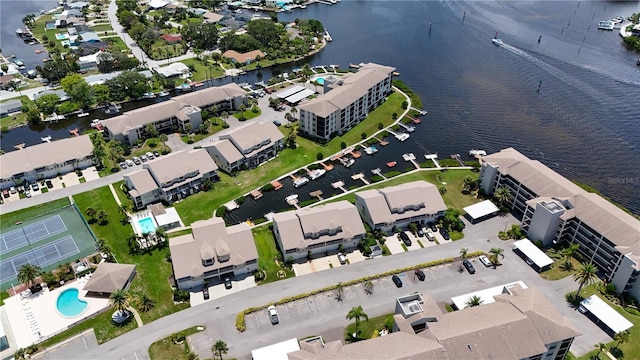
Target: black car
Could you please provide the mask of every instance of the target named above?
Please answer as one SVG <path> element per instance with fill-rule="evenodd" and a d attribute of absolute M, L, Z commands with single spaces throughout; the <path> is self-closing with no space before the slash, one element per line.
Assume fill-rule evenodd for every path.
<path fill-rule="evenodd" d="M 53 188 L 53 184 L 51 180 L 46 180 L 45 183 L 47 188 L 49 189 Z"/>
<path fill-rule="evenodd" d="M 436 224 L 434 223 L 430 225 L 430 229 L 434 232 L 438 232 L 438 228 Z"/>
<path fill-rule="evenodd" d="M 224 280 L 224 284 L 226 289 L 231 289 L 232 287 L 232 283 L 229 277 L 225 277 Z"/>
<path fill-rule="evenodd" d="M 157 151 L 153 151 L 154 158 L 155 156 L 156 158 L 160 156 L 160 153 Z"/>
<path fill-rule="evenodd" d="M 415 271 L 415 275 L 420 281 L 424 281 L 425 280 L 425 276 L 424 272 L 420 269 L 416 269 Z"/>
<path fill-rule="evenodd" d="M 208 287 L 205 286 L 202 291 L 203 291 L 203 294 L 204 300 L 208 300 L 210 297 Z"/>
<path fill-rule="evenodd" d="M 420 237 L 424 237 L 425 233 L 424 235 L 424 232 L 422 228 L 419 228 L 417 231 L 417 235 Z"/>
<path fill-rule="evenodd" d="M 400 288 L 404 285 L 403 284 L 401 280 L 397 275 L 393 275 L 392 278 L 392 280 L 396 286 L 396 287 Z"/>
<path fill-rule="evenodd" d="M 476 271 L 475 269 L 469 260 L 465 259 L 463 262 L 464 267 L 465 267 L 470 274 L 474 274 Z"/>
<path fill-rule="evenodd" d="M 281 122 L 278 120 L 273 120 L 273 124 L 277 126 L 281 126 Z"/>
<path fill-rule="evenodd" d="M 440 233 L 443 237 L 445 240 L 449 240 L 450 239 L 450 235 L 448 231 L 446 229 L 442 228 L 440 228 Z"/>
<path fill-rule="evenodd" d="M 411 246 L 412 242 L 411 241 L 407 234 L 404 231 L 399 233 L 400 238 L 406 246 Z"/>

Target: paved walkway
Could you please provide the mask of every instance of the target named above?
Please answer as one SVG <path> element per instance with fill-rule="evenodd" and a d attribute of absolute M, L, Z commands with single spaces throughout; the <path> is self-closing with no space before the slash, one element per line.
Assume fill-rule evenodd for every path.
<path fill-rule="evenodd" d="M 135 308 L 131 307 L 129 307 L 128 310 L 133 314 L 135 319 L 138 326 L 139 327 L 145 326 L 139 314 Z"/>

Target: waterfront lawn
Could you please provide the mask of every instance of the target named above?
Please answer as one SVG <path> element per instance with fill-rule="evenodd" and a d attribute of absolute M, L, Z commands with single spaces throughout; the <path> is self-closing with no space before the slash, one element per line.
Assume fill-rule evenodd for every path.
<path fill-rule="evenodd" d="M 26 114 L 23 112 L 21 112 L 0 118 L 0 128 L 4 131 L 27 124 Z M 25 95 L 16 98 L 0 101 L 0 103 L 12 100 L 21 100 L 22 104 L 27 106 L 30 108 L 35 107 L 35 103 Z M 41 84 L 37 85 L 41 87 Z"/>
<path fill-rule="evenodd" d="M 290 269 L 281 267 L 276 263 L 275 259 L 279 256 L 280 252 L 277 248 L 275 239 L 272 231 L 268 225 L 253 228 L 252 232 L 258 253 L 258 262 L 259 268 L 263 270 L 266 276 L 264 280 L 260 281 L 260 284 L 264 284 L 280 280 L 277 275 L 278 271 L 282 270 L 287 274 L 286 278 L 295 276 L 294 272 Z"/>
<path fill-rule="evenodd" d="M 195 58 L 183 60 L 179 61 L 190 67 L 193 67 L 192 74 L 192 79 L 197 82 L 221 77 L 224 75 L 224 71 L 218 64 L 213 62 L 209 62 L 209 65 L 204 65 L 202 61 Z"/>
<path fill-rule="evenodd" d="M 0 219 L 0 228 L 7 229 L 11 226 L 20 221 L 26 221 L 33 218 L 67 206 L 71 203 L 68 198 L 63 198 L 61 199 L 55 200 L 45 203 L 16 211 L 2 215 Z"/>
<path fill-rule="evenodd" d="M 359 340 L 368 339 L 378 336 L 377 332 L 385 328 L 385 325 L 389 327 L 388 331 L 392 331 L 393 319 L 393 313 L 369 318 L 369 320 L 361 319 L 358 328 L 358 334 L 355 340 L 352 335 L 355 331 L 355 321 L 347 326 L 344 331 L 344 338 L 347 343 Z"/>

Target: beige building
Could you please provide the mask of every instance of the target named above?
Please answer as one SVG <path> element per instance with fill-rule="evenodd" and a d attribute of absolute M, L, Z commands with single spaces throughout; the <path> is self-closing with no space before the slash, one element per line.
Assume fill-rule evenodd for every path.
<path fill-rule="evenodd" d="M 206 280 L 250 274 L 257 269 L 258 254 L 250 228 L 246 223 L 225 227 L 224 219 L 215 217 L 208 220 L 194 222 L 191 226 L 193 233 L 169 239 L 171 256 L 175 279 L 179 288 L 185 290 L 203 286 Z"/>
<path fill-rule="evenodd" d="M 484 157 L 480 175 L 481 188 L 487 194 L 491 195 L 499 188 L 504 186 L 510 189 L 512 197 L 509 207 L 518 215 L 522 216 L 522 228 L 530 240 L 542 242 L 545 247 L 561 242 L 574 243 L 580 245 L 579 251 L 587 261 L 597 266 L 603 279 L 614 284 L 617 291 L 630 294 L 640 300 L 640 285 L 635 284 L 640 274 L 640 221 L 600 196 L 586 191 L 538 161 L 531 160 L 511 147 Z"/>
<path fill-rule="evenodd" d="M 301 103 L 298 108 L 300 119 L 300 131 L 306 135 L 326 142 L 336 135 L 345 133 L 368 116 L 370 112 L 385 101 L 392 88 L 392 74 L 396 68 L 370 63 L 363 65 L 356 73 L 350 73 L 335 79 L 335 81 L 325 78 L 325 90 L 324 94 L 310 101 Z"/>
<path fill-rule="evenodd" d="M 205 147 L 218 166 L 224 171 L 228 173 L 241 170 L 244 168 L 254 168 L 266 161 L 276 156 L 279 151 L 283 149 L 284 145 L 284 135 L 279 131 L 278 127 L 270 121 L 258 123 L 251 123 L 246 126 L 237 129 L 225 135 L 220 136 L 218 141 L 209 146 Z"/>
<path fill-rule="evenodd" d="M 77 137 L 69 138 L 27 147 L 0 155 L 0 185 L 3 190 L 24 181 L 30 182 L 62 175 L 77 169 L 84 169 L 95 164 L 95 158 L 93 154 L 93 145 L 88 134 Z"/>
<path fill-rule="evenodd" d="M 422 226 L 435 222 L 438 218 L 445 215 L 446 206 L 436 186 L 421 180 L 380 189 L 368 190 L 356 193 L 356 206 L 364 221 L 374 230 L 380 230 L 386 233 L 393 232 L 394 228 L 405 228 L 411 223 L 418 223 Z"/>
<path fill-rule="evenodd" d="M 509 294 L 495 295 L 496 302 L 443 314 L 436 302 L 430 297 L 417 293 L 397 298 L 394 331 L 387 335 L 345 345 L 340 341 L 325 343 L 319 338 L 300 341 L 301 350 L 289 353 L 288 360 L 353 359 L 449 359 L 453 360 L 470 359 L 551 359 L 560 360 L 565 357 L 574 338 L 581 334 L 570 322 L 558 312 L 550 301 L 538 290 L 534 288 L 523 289 L 518 287 Z"/>
<path fill-rule="evenodd" d="M 129 190 L 129 194 L 133 201 L 136 208 L 143 208 L 149 204 L 162 201 L 173 202 L 200 191 L 205 181 L 216 181 L 218 167 L 204 149 L 195 149 L 188 151 L 179 151 L 143 164 L 142 169 L 124 176 L 125 184 Z"/>
<path fill-rule="evenodd" d="M 310 208 L 273 214 L 273 229 L 278 245 L 282 252 L 285 260 L 291 257 L 295 260 L 306 257 L 309 251 L 313 254 L 323 254 L 327 251 L 336 251 L 341 244 L 346 248 L 356 247 L 361 239 L 365 237 L 365 230 L 355 206 L 346 200 Z"/>
<path fill-rule="evenodd" d="M 203 123 L 201 112 L 215 106 L 219 113 L 237 111 L 241 104 L 247 105 L 246 91 L 234 83 L 221 86 L 209 88 L 174 97 L 169 100 L 126 112 L 119 116 L 101 121 L 109 138 L 132 145 L 148 136 L 146 129 L 147 125 L 152 124 L 158 132 L 185 129 L 188 123 L 194 131 Z"/>

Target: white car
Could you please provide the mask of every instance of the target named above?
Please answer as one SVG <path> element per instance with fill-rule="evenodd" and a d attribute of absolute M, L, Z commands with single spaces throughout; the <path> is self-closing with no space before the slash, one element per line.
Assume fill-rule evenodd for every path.
<path fill-rule="evenodd" d="M 485 266 L 488 267 L 492 265 L 491 261 L 484 255 L 482 255 L 479 257 L 479 261 Z"/>
<path fill-rule="evenodd" d="M 135 165 L 133 161 L 129 159 L 128 158 L 125 162 L 128 167 L 133 167 Z"/>
<path fill-rule="evenodd" d="M 347 259 L 345 255 L 341 252 L 337 254 L 340 264 L 344 265 L 345 264 L 346 264 Z"/>
<path fill-rule="evenodd" d="M 279 323 L 279 319 L 277 311 L 275 306 L 272 305 L 268 307 L 268 309 L 270 320 L 273 325 L 275 325 Z"/>

